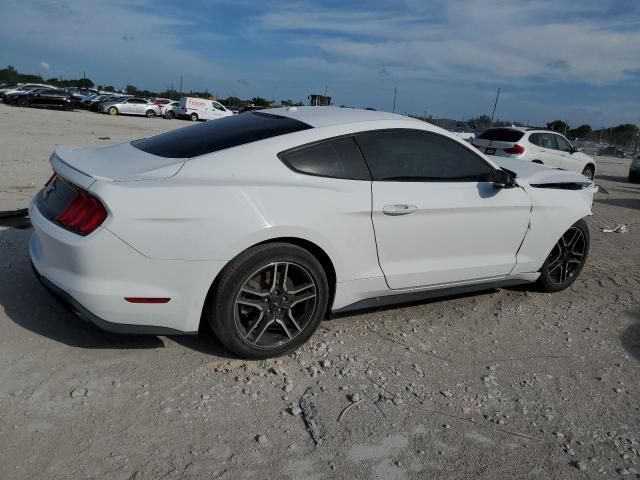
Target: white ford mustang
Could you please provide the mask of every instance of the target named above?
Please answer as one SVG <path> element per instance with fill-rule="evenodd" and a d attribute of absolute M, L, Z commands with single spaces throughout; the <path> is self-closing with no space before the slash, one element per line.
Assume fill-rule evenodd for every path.
<path fill-rule="evenodd" d="M 488 158 L 446 131 L 424 122 L 387 113 L 325 107 L 300 107 L 247 113 L 104 148 L 57 147 L 51 157 L 54 176 L 32 202 L 30 213 L 34 229 L 30 244 L 31 259 L 39 279 L 83 317 L 110 331 L 155 334 L 196 333 L 202 323 L 208 324 L 227 347 L 241 357 L 262 358 L 290 352 L 307 340 L 324 317 L 333 313 L 535 281 L 544 291 L 558 291 L 570 286 L 586 263 L 590 237 L 583 217 L 590 215 L 595 185 L 581 175 L 508 159 Z"/>

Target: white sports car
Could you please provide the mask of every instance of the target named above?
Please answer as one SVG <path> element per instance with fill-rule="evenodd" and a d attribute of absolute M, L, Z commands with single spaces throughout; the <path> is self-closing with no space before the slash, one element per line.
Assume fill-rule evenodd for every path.
<path fill-rule="evenodd" d="M 73 306 L 80 315 L 109 331 L 154 334 L 196 333 L 202 323 L 207 324 L 230 350 L 243 357 L 262 358 L 289 353 L 308 339 L 324 317 L 334 313 L 536 281 L 544 291 L 559 291 L 571 285 L 585 264 L 589 248 L 589 233 L 583 217 L 590 215 L 595 185 L 584 176 L 507 158 L 488 157 L 446 131 L 425 122 L 387 113 L 326 107 L 292 107 L 243 114 L 176 130 L 127 143 L 101 148 L 57 147 L 50 158 L 55 174 L 33 201 L 29 211 L 34 228 L 29 250 L 35 271 L 44 284 Z"/>

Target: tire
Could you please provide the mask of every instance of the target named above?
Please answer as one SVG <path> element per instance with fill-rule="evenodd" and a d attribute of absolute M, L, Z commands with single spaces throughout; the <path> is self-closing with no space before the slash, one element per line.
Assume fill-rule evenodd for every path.
<path fill-rule="evenodd" d="M 171 111 L 167 111 L 164 116 L 165 119 L 174 119 L 175 117 L 175 112 Z"/>
<path fill-rule="evenodd" d="M 118 109 L 115 107 L 109 107 L 107 111 L 108 114 L 114 116 L 118 115 Z"/>
<path fill-rule="evenodd" d="M 24 107 L 29 107 L 29 103 L 27 99 L 22 98 L 18 100 L 17 103 L 18 106 L 21 107 L 26 108 Z"/>
<path fill-rule="evenodd" d="M 593 165 L 586 165 L 581 174 L 591 180 L 595 179 L 594 178 L 595 170 Z"/>
<path fill-rule="evenodd" d="M 571 286 L 581 272 L 586 262 L 588 255 L 590 243 L 590 237 L 588 227 L 585 221 L 581 219 L 571 226 L 562 236 L 557 242 L 548 256 L 540 271 L 541 274 L 538 280 L 538 284 L 543 291 L 548 292 L 555 292 L 563 290 Z M 577 252 L 582 252 L 578 256 Z"/>
<path fill-rule="evenodd" d="M 196 113 L 192 113 L 190 116 L 190 120 L 194 122 L 198 120 L 198 115 Z"/>
<path fill-rule="evenodd" d="M 150 109 L 146 111 L 145 116 L 148 118 L 154 118 L 156 115 L 155 111 Z"/>
<path fill-rule="evenodd" d="M 640 173 L 630 173 L 628 177 L 628 181 L 631 183 L 640 183 Z"/>
<path fill-rule="evenodd" d="M 253 247 L 234 259 L 222 272 L 214 292 L 210 295 L 205 308 L 205 317 L 216 336 L 230 351 L 243 358 L 262 359 L 283 355 L 295 350 L 311 336 L 326 314 L 329 296 L 329 288 L 326 275 L 321 265 L 313 255 L 303 248 L 288 243 L 273 243 Z"/>
<path fill-rule="evenodd" d="M 73 111 L 73 106 L 71 104 L 67 103 L 65 103 L 63 108 L 64 108 L 65 111 Z"/>

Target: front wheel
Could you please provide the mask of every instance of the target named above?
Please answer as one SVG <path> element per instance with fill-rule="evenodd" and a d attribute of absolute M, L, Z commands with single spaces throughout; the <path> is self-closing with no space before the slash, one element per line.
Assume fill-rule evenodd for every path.
<path fill-rule="evenodd" d="M 64 110 L 67 111 L 71 111 L 73 110 L 73 106 L 69 103 L 65 103 L 64 106 Z"/>
<path fill-rule="evenodd" d="M 118 109 L 115 107 L 110 107 L 108 110 L 108 114 L 113 116 L 118 115 Z"/>
<path fill-rule="evenodd" d="M 259 359 L 283 355 L 296 349 L 306 341 L 316 329 L 326 313 L 329 295 L 329 289 L 326 275 L 318 260 L 305 249 L 286 243 L 274 243 L 253 247 L 231 262 L 222 273 L 215 291 L 207 305 L 205 314 L 212 329 L 223 344 L 230 350 L 241 357 Z"/>
<path fill-rule="evenodd" d="M 169 119 L 174 119 L 175 117 L 175 112 L 174 112 L 170 110 L 165 113 L 164 118 Z"/>
<path fill-rule="evenodd" d="M 20 107 L 27 107 L 29 106 L 29 102 L 25 99 L 20 99 L 17 101 L 17 105 Z"/>
<path fill-rule="evenodd" d="M 155 111 L 150 109 L 148 110 L 147 110 L 145 115 L 146 115 L 147 118 L 154 118 L 156 115 Z"/>
<path fill-rule="evenodd" d="M 588 227 L 585 221 L 581 219 L 569 228 L 556 243 L 547 258 L 540 272 L 538 283 L 544 292 L 554 292 L 563 290 L 569 287 L 576 279 L 585 265 L 589 250 L 590 242 L 590 237 Z"/>
<path fill-rule="evenodd" d="M 592 165 L 588 165 L 583 169 L 582 174 L 582 175 L 588 178 L 588 179 L 593 180 L 594 178 L 594 172 L 595 174 L 594 168 Z"/>

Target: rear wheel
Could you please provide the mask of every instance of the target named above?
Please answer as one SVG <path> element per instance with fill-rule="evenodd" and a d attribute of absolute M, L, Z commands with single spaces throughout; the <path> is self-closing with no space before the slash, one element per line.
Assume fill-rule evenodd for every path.
<path fill-rule="evenodd" d="M 147 118 L 154 118 L 156 115 L 155 111 L 150 109 L 148 110 L 147 110 L 145 114 Z"/>
<path fill-rule="evenodd" d="M 554 292 L 563 290 L 570 286 L 577 278 L 584 266 L 588 255 L 590 240 L 588 226 L 584 220 L 579 220 L 563 234 L 551 251 L 540 271 L 541 274 L 538 280 L 540 287 L 545 291 L 550 292 Z"/>
<path fill-rule="evenodd" d="M 25 99 L 22 98 L 17 101 L 17 105 L 20 107 L 27 107 L 29 106 L 29 102 Z"/>
<path fill-rule="evenodd" d="M 327 308 L 329 291 L 326 275 L 318 260 L 305 249 L 287 243 L 274 243 L 255 247 L 247 251 L 231 262 L 222 273 L 215 291 L 206 308 L 206 316 L 213 331 L 227 348 L 239 356 L 257 359 L 283 355 L 296 349 L 306 341 L 316 329 L 324 316 Z"/>
<path fill-rule="evenodd" d="M 588 179 L 593 180 L 595 171 L 593 165 L 588 165 L 583 169 L 582 174 L 583 175 L 588 178 Z"/>
<path fill-rule="evenodd" d="M 169 119 L 174 119 L 175 117 L 175 112 L 170 110 L 165 113 L 164 118 Z"/>
<path fill-rule="evenodd" d="M 190 120 L 195 122 L 196 121 L 198 120 L 198 115 L 196 113 L 192 113 L 190 116 Z"/>
<path fill-rule="evenodd" d="M 109 115 L 116 116 L 114 115 L 118 115 L 118 109 L 115 107 L 110 107 L 108 110 Z"/>

